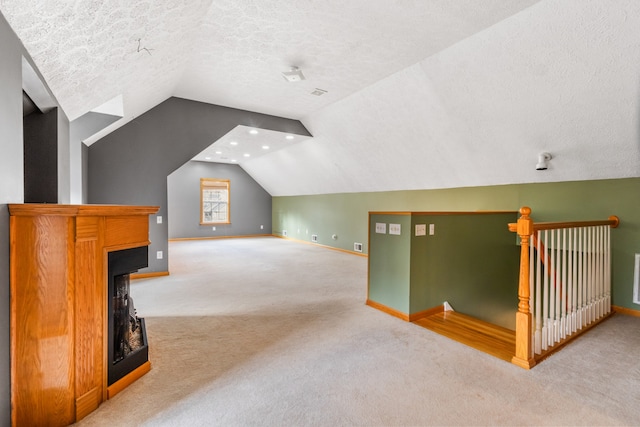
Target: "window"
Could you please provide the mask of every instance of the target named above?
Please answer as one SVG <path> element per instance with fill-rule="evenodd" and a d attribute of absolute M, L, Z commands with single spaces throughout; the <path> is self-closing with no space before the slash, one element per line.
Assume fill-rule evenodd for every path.
<path fill-rule="evenodd" d="M 201 216 L 200 225 L 217 224 L 226 224 L 230 223 L 229 203 L 229 197 L 230 193 L 229 186 L 229 180 L 209 178 L 200 178 L 200 184 L 201 206 Z"/>

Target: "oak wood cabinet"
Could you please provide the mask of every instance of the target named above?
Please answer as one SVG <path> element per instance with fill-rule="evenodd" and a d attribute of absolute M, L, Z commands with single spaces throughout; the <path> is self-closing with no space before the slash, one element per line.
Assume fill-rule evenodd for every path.
<path fill-rule="evenodd" d="M 79 420 L 95 409 L 108 397 L 106 343 L 107 313 L 107 254 L 111 251 L 149 245 L 149 215 L 157 212 L 158 207 L 146 206 L 22 204 L 10 204 L 11 356 L 11 390 L 12 422 L 14 426 L 67 425 Z"/>

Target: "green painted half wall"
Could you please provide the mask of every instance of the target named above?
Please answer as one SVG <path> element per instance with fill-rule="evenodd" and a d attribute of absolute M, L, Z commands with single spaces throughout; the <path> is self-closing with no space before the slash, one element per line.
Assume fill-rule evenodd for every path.
<path fill-rule="evenodd" d="M 311 234 L 318 235 L 318 243 L 346 250 L 353 250 L 354 242 L 363 243 L 363 252 L 368 253 L 368 212 L 373 211 L 465 211 L 488 210 L 517 210 L 523 206 L 531 207 L 533 221 L 606 220 L 611 214 L 620 217 L 620 226 L 612 231 L 613 305 L 639 310 L 640 306 L 633 303 L 633 281 L 634 253 L 640 253 L 640 178 L 512 185 L 430 190 L 415 190 L 278 197 L 273 198 L 272 231 L 279 236 L 285 229 L 290 238 L 311 242 Z"/>

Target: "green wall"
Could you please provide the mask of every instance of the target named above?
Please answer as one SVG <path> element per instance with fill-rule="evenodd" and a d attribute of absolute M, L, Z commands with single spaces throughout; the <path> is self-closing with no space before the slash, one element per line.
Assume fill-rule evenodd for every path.
<path fill-rule="evenodd" d="M 431 190 L 414 190 L 383 192 L 277 197 L 273 197 L 273 233 L 278 235 L 286 228 L 289 237 L 307 241 L 311 241 L 311 234 L 318 234 L 318 243 L 347 250 L 353 250 L 353 242 L 364 243 L 363 252 L 368 253 L 368 211 L 464 211 L 487 210 L 516 210 L 523 206 L 532 207 L 532 216 L 535 221 L 590 220 L 605 219 L 616 214 L 621 220 L 620 226 L 612 231 L 613 304 L 634 309 L 640 309 L 639 305 L 632 303 L 634 254 L 640 252 L 640 178 L 534 184 L 520 184 L 497 186 Z M 336 234 L 338 239 L 332 240 L 331 235 Z"/>
<path fill-rule="evenodd" d="M 515 235 L 508 230 L 506 224 L 517 221 L 517 215 L 514 211 L 490 213 L 410 213 L 384 214 L 372 213 L 369 218 L 369 266 L 368 299 L 409 315 L 438 306 L 447 301 L 458 311 L 507 328 L 514 329 L 518 298 L 519 247 Z M 400 235 L 390 234 L 390 224 L 399 224 L 401 228 Z M 416 235 L 415 229 L 419 223 L 426 229 L 426 235 Z M 377 232 L 376 224 L 381 224 L 385 232 Z M 431 225 L 434 229 L 434 234 L 428 233 Z"/>
<path fill-rule="evenodd" d="M 411 280 L 411 215 L 372 215 L 370 223 L 371 251 L 369 251 L 369 272 L 368 299 L 377 302 L 406 314 L 410 314 Z M 389 235 L 389 224 L 399 224 L 401 228 L 401 235 Z M 385 223 L 386 234 L 379 234 L 375 232 L 376 222 Z"/>
<path fill-rule="evenodd" d="M 519 248 L 515 235 L 508 230 L 506 224 L 517 221 L 517 215 L 514 211 L 504 213 L 440 215 L 428 214 L 413 216 L 413 230 L 417 224 L 433 224 L 435 228 L 435 235 L 412 236 L 410 314 L 441 305 L 444 301 L 448 301 L 456 311 L 514 330 L 518 299 Z"/>

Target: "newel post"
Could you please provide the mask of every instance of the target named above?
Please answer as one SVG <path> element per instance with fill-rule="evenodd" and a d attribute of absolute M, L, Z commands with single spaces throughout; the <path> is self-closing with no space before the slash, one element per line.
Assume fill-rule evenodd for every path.
<path fill-rule="evenodd" d="M 523 206 L 520 210 L 521 217 L 517 220 L 517 232 L 521 240 L 521 250 L 518 297 L 519 297 L 518 311 L 516 315 L 516 342 L 515 355 L 511 362 L 528 370 L 536 364 L 533 358 L 531 337 L 532 327 L 532 317 L 529 304 L 530 296 L 530 280 L 529 251 L 530 239 L 533 232 L 533 222 L 530 217 L 531 209 Z"/>

